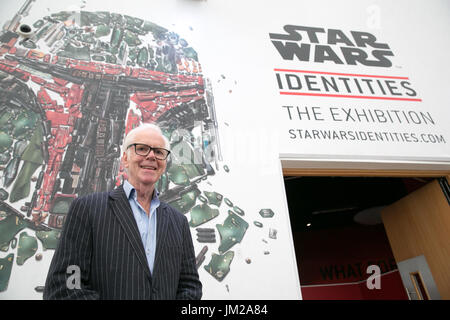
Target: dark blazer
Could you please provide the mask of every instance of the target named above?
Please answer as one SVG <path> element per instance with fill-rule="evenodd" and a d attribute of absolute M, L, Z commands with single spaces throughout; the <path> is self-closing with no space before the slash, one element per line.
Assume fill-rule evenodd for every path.
<path fill-rule="evenodd" d="M 153 274 L 150 272 L 139 231 L 128 200 L 122 186 L 110 192 L 96 193 L 75 199 L 72 203 L 56 250 L 48 274 L 44 291 L 44 299 L 200 299 L 202 295 L 202 285 L 199 279 L 195 261 L 195 254 L 187 218 L 175 209 L 162 202 L 157 209 L 157 242 Z M 67 273 L 67 269 L 71 264 L 80 267 L 81 289 L 69 289 L 65 283 L 73 271 Z"/>

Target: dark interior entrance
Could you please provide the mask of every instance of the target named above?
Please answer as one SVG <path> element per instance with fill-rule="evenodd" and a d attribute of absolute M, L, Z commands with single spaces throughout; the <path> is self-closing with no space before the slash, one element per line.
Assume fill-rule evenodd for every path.
<path fill-rule="evenodd" d="M 402 198 L 431 181 L 434 178 L 391 178 L 369 177 L 311 177 L 285 176 L 284 179 L 296 254 L 303 299 L 408 299 L 399 274 L 380 215 L 380 210 Z M 381 288 L 368 288 L 368 279 L 372 274 L 367 272 L 370 265 L 377 265 L 381 274 Z"/>

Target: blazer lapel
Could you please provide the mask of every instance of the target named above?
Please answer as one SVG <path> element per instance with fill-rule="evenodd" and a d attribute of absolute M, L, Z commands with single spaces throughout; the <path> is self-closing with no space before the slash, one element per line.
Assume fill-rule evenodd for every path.
<path fill-rule="evenodd" d="M 168 223 L 170 218 L 168 214 L 164 204 L 161 202 L 160 206 L 157 209 L 157 225 L 156 242 L 156 246 L 155 259 L 154 264 L 153 273 L 158 270 L 161 257 L 162 249 L 167 235 Z"/>
<path fill-rule="evenodd" d="M 149 278 L 151 278 L 150 270 L 149 268 L 140 234 L 128 200 L 124 191 L 122 185 L 115 189 L 110 192 L 111 204 L 112 209 L 123 229 L 135 252 L 137 256 L 139 261 L 142 265 Z"/>

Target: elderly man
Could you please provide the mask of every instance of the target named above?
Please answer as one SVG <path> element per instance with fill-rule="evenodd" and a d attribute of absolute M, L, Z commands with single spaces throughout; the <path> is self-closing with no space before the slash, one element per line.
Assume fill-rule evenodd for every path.
<path fill-rule="evenodd" d="M 196 269 L 194 248 L 186 217 L 176 210 L 158 199 L 158 192 L 155 188 L 156 183 L 166 168 L 166 161 L 169 154 L 169 143 L 157 126 L 145 124 L 130 131 L 124 141 L 123 161 L 129 178 L 123 185 L 109 192 L 97 193 L 78 198 L 71 204 L 58 247 L 55 252 L 47 278 L 44 293 L 44 299 L 200 299 L 202 295 L 202 286 Z"/>

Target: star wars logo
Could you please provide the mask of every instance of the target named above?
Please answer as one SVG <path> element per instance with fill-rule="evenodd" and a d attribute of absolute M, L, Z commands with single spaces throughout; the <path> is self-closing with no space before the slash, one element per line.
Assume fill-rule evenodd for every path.
<path fill-rule="evenodd" d="M 287 34 L 269 33 L 271 41 L 283 59 L 286 60 L 312 61 L 322 63 L 329 61 L 340 65 L 344 64 L 351 65 L 361 64 L 365 66 L 382 67 L 391 67 L 392 63 L 388 57 L 395 56 L 387 44 L 378 42 L 375 36 L 369 32 L 351 31 L 346 34 L 342 30 L 336 29 L 329 29 L 291 25 L 285 25 L 284 30 Z"/>

